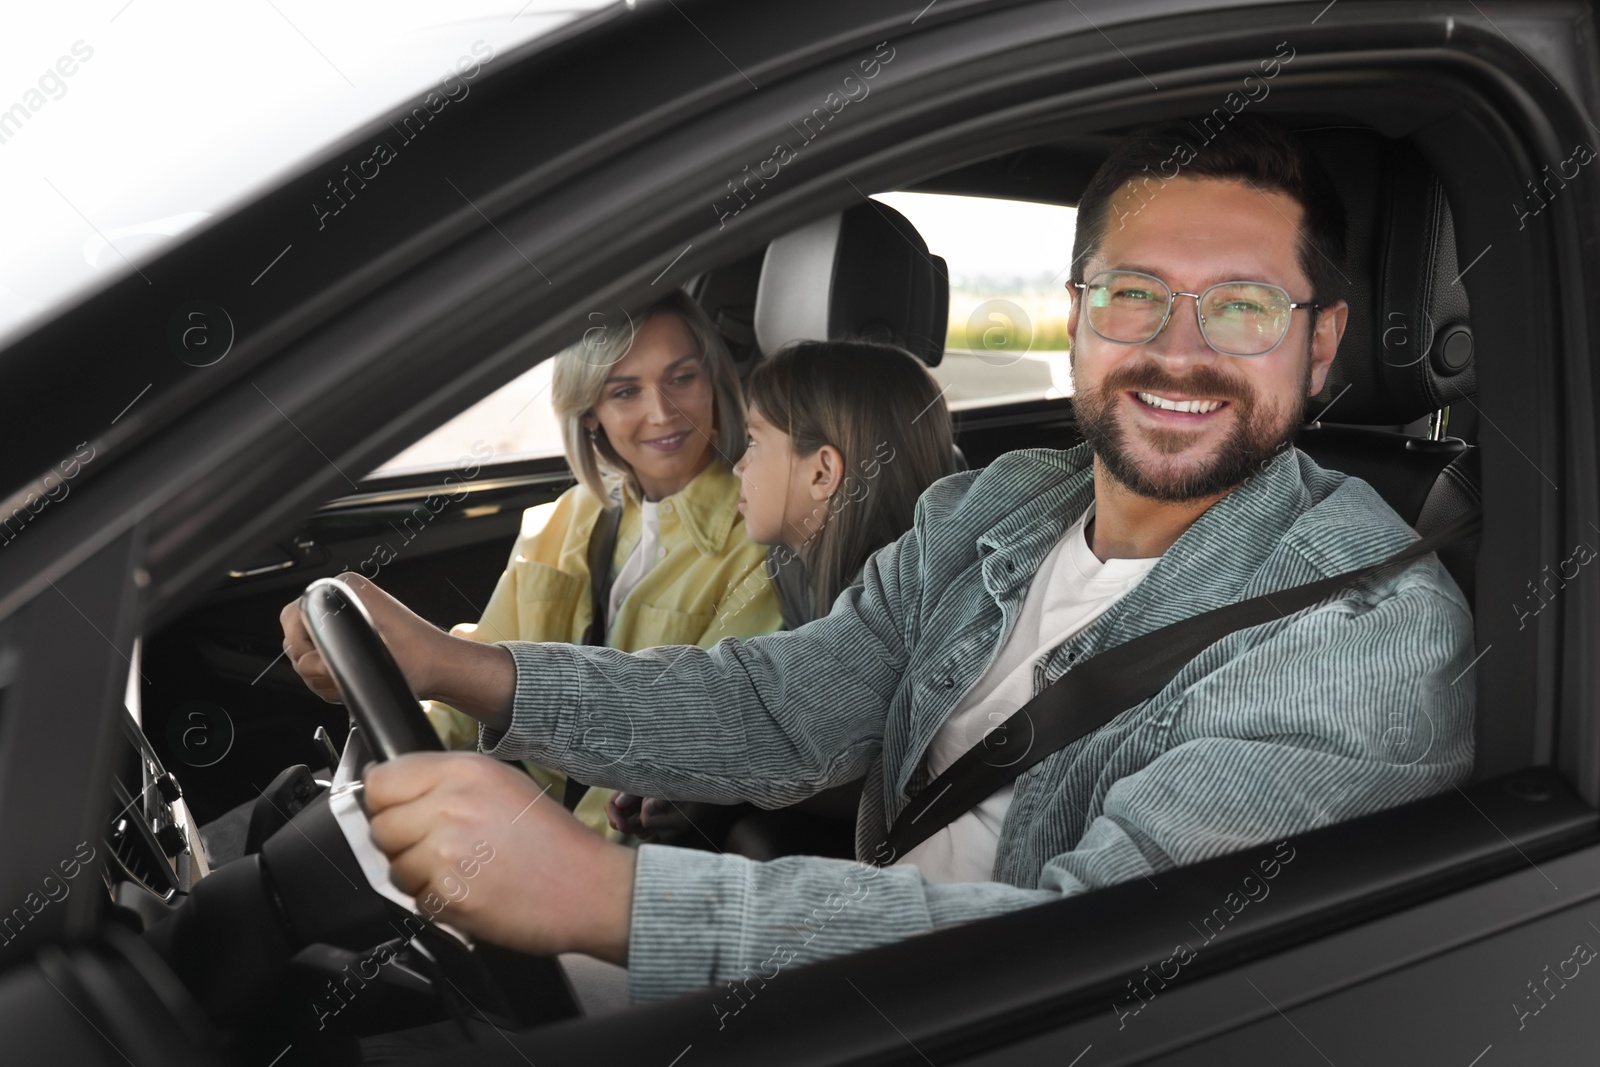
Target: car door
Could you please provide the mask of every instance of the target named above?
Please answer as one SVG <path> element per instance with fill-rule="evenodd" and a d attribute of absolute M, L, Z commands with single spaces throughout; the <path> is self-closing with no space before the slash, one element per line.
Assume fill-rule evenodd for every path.
<path fill-rule="evenodd" d="M 7 1037 L 7 1056 L 22 1062 L 62 1057 L 84 1064 L 123 1063 L 131 1055 L 147 1061 L 215 1062 L 181 989 L 165 986 L 154 992 L 140 971 L 152 960 L 149 950 L 124 930 L 104 933 L 108 871 L 139 862 L 138 845 L 123 849 L 123 836 L 137 837 L 146 801 L 159 804 L 156 781 L 124 802 L 113 781 L 127 750 L 123 725 L 131 675 L 138 675 L 136 574 L 146 531 L 137 524 L 114 532 L 100 549 L 79 563 L 45 575 L 45 589 L 0 621 L 0 844 L 7 859 L 0 872 L 0 898 L 7 902 L 0 920 L 0 1018 Z M 148 836 L 154 856 L 165 859 Z"/>

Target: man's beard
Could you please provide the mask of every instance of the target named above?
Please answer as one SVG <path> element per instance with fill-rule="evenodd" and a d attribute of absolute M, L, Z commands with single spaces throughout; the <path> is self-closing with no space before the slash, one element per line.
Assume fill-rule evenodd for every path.
<path fill-rule="evenodd" d="M 1201 367 L 1180 381 L 1169 377 L 1152 361 L 1112 373 L 1095 392 L 1074 395 L 1074 408 L 1079 429 L 1112 478 L 1139 496 L 1170 503 L 1183 503 L 1216 496 L 1239 485 L 1265 467 L 1267 463 L 1290 444 L 1303 418 L 1311 376 L 1311 361 L 1307 358 L 1298 394 L 1286 407 L 1264 404 L 1244 386 L 1209 367 Z M 1128 447 L 1125 427 L 1116 419 L 1115 407 L 1124 391 L 1195 396 L 1228 401 L 1235 423 L 1210 461 L 1177 469 L 1151 470 L 1141 468 Z M 1177 457 L 1194 447 L 1198 434 L 1188 429 L 1141 428 L 1140 435 L 1159 455 Z"/>

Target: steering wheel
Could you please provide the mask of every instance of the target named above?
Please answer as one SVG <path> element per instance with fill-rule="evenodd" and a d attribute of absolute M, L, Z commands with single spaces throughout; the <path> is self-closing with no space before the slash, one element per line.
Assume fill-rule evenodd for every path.
<path fill-rule="evenodd" d="M 339 578 L 323 578 L 310 583 L 300 601 L 302 617 L 313 643 L 328 666 L 350 712 L 375 758 L 383 761 L 413 751 L 440 751 L 443 746 L 357 594 Z"/>
<path fill-rule="evenodd" d="M 359 952 L 393 940 L 402 910 L 371 888 L 332 811 L 326 791 L 262 843 L 259 854 L 246 854 L 201 879 L 178 911 L 152 931 L 151 941 L 215 1019 L 232 1025 L 258 1019 L 262 1007 L 276 1002 L 269 992 L 282 979 L 295 953 L 317 945 Z M 387 760 L 412 751 L 442 750 L 441 743 L 358 596 L 341 580 L 329 578 L 312 582 L 299 602 L 308 633 L 327 663 L 359 731 L 358 738 L 376 759 Z M 410 942 L 433 970 L 432 992 L 449 1014 L 460 1016 L 459 990 L 476 990 L 469 1003 L 474 1011 L 480 996 L 518 1026 L 531 1026 L 582 1014 L 565 974 L 556 959 L 527 956 L 481 942 L 469 951 L 447 934 L 426 929 Z"/>

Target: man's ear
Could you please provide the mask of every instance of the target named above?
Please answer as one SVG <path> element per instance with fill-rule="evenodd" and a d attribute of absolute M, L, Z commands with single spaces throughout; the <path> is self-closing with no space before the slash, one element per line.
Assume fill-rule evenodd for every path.
<path fill-rule="evenodd" d="M 1322 391 L 1328 371 L 1335 357 L 1347 323 L 1348 305 L 1343 299 L 1319 311 L 1317 315 L 1311 346 L 1311 382 L 1307 396 L 1314 396 Z"/>
<path fill-rule="evenodd" d="M 810 468 L 808 481 L 810 495 L 813 500 L 819 502 L 829 500 L 842 484 L 845 474 L 845 463 L 841 452 L 832 445 L 824 444 L 807 461 Z"/>

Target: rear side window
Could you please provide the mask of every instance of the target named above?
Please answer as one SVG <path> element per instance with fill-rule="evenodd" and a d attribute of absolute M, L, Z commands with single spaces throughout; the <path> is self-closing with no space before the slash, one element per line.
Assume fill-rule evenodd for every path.
<path fill-rule="evenodd" d="M 493 463 L 563 455 L 560 425 L 551 403 L 551 383 L 554 360 L 544 360 L 375 469 L 368 477 L 405 474 L 425 470 L 447 470 L 463 456 L 493 455 Z M 493 452 L 484 452 L 485 445 Z"/>
<path fill-rule="evenodd" d="M 1018 402 L 1071 396 L 1066 322 L 1069 306 L 1065 288 L 1075 232 L 1075 208 L 1021 201 L 937 194 L 893 192 L 874 196 L 905 215 L 925 238 L 931 252 L 945 258 L 950 284 L 950 305 L 945 357 L 933 371 L 952 410 L 967 410 Z M 561 456 L 563 446 L 550 395 L 553 361 L 547 359 L 384 463 L 368 476 L 448 469 L 465 455 L 481 455 L 488 445 L 495 462 Z"/>
<path fill-rule="evenodd" d="M 1067 324 L 1070 307 L 1066 290 L 1076 226 L 1076 208 L 1033 202 L 941 194 L 889 192 L 872 197 L 900 211 L 919 231 L 932 253 L 945 259 L 949 278 L 949 318 L 944 359 L 933 371 L 952 410 L 969 410 L 1015 402 L 1070 397 Z"/>

